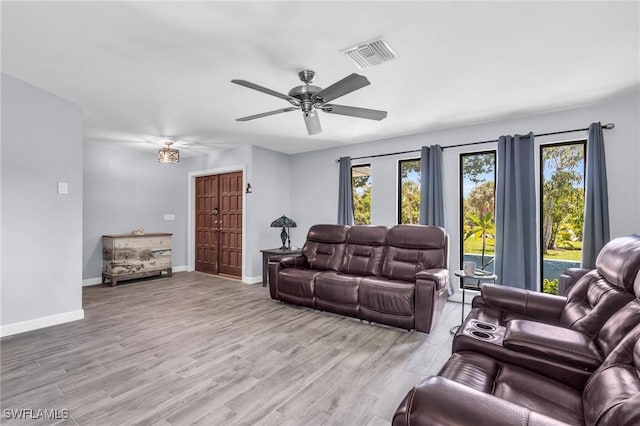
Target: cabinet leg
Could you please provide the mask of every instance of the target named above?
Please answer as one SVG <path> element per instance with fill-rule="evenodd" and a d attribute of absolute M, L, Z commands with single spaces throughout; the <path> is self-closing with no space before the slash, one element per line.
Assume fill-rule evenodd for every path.
<path fill-rule="evenodd" d="M 115 287 L 117 284 L 117 280 L 116 278 L 112 276 L 111 279 L 111 287 Z"/>
<path fill-rule="evenodd" d="M 172 277 L 172 268 L 170 268 L 166 270 L 167 274 L 168 277 Z"/>

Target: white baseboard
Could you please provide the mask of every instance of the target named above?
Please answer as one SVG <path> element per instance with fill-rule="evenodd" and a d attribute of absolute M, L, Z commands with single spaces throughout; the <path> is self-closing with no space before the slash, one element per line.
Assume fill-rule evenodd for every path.
<path fill-rule="evenodd" d="M 89 286 L 102 284 L 102 278 L 100 277 L 96 277 L 92 278 L 84 279 L 82 283 L 82 286 Z M 188 270 L 187 265 L 182 265 L 178 266 L 172 267 L 172 272 L 183 272 Z"/>
<path fill-rule="evenodd" d="M 85 286 L 89 286 L 101 284 L 102 282 L 101 277 L 94 277 L 96 278 L 83 279 L 82 284 L 83 288 Z"/>
<path fill-rule="evenodd" d="M 84 318 L 84 309 L 72 311 L 62 313 L 13 323 L 0 326 L 0 337 L 4 337 L 39 329 L 82 319 Z"/>
<path fill-rule="evenodd" d="M 242 282 L 246 284 L 257 284 L 262 283 L 262 275 L 258 276 L 250 277 L 247 276 L 243 277 Z"/>

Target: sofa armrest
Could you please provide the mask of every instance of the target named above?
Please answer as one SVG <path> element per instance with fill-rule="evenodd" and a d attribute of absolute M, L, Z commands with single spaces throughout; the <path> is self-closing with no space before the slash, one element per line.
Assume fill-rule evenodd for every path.
<path fill-rule="evenodd" d="M 570 290 L 576 283 L 580 278 L 590 271 L 589 269 L 575 268 L 569 268 L 563 272 L 559 278 L 558 285 L 558 289 L 559 295 L 564 296 L 568 294 Z"/>
<path fill-rule="evenodd" d="M 525 407 L 476 390 L 445 378 L 436 376 L 432 376 L 425 379 L 412 389 L 396 411 L 393 418 L 392 426 L 401 426 L 418 425 L 422 426 L 439 425 L 456 425 L 471 424 L 481 426 L 499 426 L 522 425 L 534 426 L 551 425 L 566 425 L 564 423 L 540 413 L 531 410 Z"/>
<path fill-rule="evenodd" d="M 415 277 L 417 282 L 419 280 L 429 280 L 434 282 L 438 290 L 439 290 L 447 286 L 449 279 L 449 271 L 446 269 L 426 269 L 428 270 L 423 270 L 417 273 Z"/>
<path fill-rule="evenodd" d="M 301 254 L 300 255 L 283 257 L 279 259 L 279 262 L 282 267 L 302 267 L 307 266 L 307 261 L 305 256 Z"/>
<path fill-rule="evenodd" d="M 504 337 L 503 345 L 506 349 L 548 359 L 554 361 L 593 372 L 602 364 L 603 358 L 592 339 L 588 336 L 577 331 L 547 324 L 524 320 L 513 319 L 508 323 Z"/>
<path fill-rule="evenodd" d="M 429 333 L 433 327 L 438 322 L 448 296 L 448 291 L 449 271 L 446 269 L 428 269 L 417 273 L 416 275 L 414 300 L 415 304 L 415 321 L 414 326 L 417 331 Z"/>
<path fill-rule="evenodd" d="M 274 260 L 270 260 L 268 264 L 268 274 L 269 278 L 268 282 L 269 284 L 269 290 L 271 298 L 275 300 L 279 300 L 278 283 L 279 278 L 280 262 Z"/>
<path fill-rule="evenodd" d="M 536 319 L 543 322 L 558 322 L 560 318 L 566 302 L 566 297 L 548 294 L 510 287 L 503 286 L 492 284 L 484 284 L 481 288 L 481 297 L 485 304 L 495 308 L 505 310 L 522 315 L 528 318 Z"/>

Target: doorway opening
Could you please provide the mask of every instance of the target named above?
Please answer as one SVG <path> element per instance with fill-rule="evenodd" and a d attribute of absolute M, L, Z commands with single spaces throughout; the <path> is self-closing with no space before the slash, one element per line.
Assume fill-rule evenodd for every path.
<path fill-rule="evenodd" d="M 206 273 L 225 275 L 241 279 L 243 270 L 243 189 L 243 171 L 235 171 L 227 173 L 215 174 L 195 177 L 195 188 L 194 195 L 195 207 L 194 270 Z"/>

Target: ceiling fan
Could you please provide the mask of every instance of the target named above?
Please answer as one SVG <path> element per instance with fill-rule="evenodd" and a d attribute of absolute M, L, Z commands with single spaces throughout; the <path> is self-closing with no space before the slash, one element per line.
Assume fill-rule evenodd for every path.
<path fill-rule="evenodd" d="M 307 130 L 309 135 L 319 134 L 322 130 L 318 115 L 319 110 L 329 113 L 381 121 L 387 116 L 387 112 L 379 110 L 332 104 L 328 102 L 371 84 L 367 78 L 361 75 L 354 73 L 323 89 L 319 87 L 311 85 L 315 76 L 315 71 L 305 70 L 298 73 L 299 78 L 305 84 L 291 89 L 288 94 L 283 94 L 248 81 L 235 79 L 230 82 L 243 86 L 283 99 L 289 102 L 293 106 L 276 110 L 239 118 L 235 121 L 247 121 L 286 112 L 298 110 L 302 111 Z"/>

